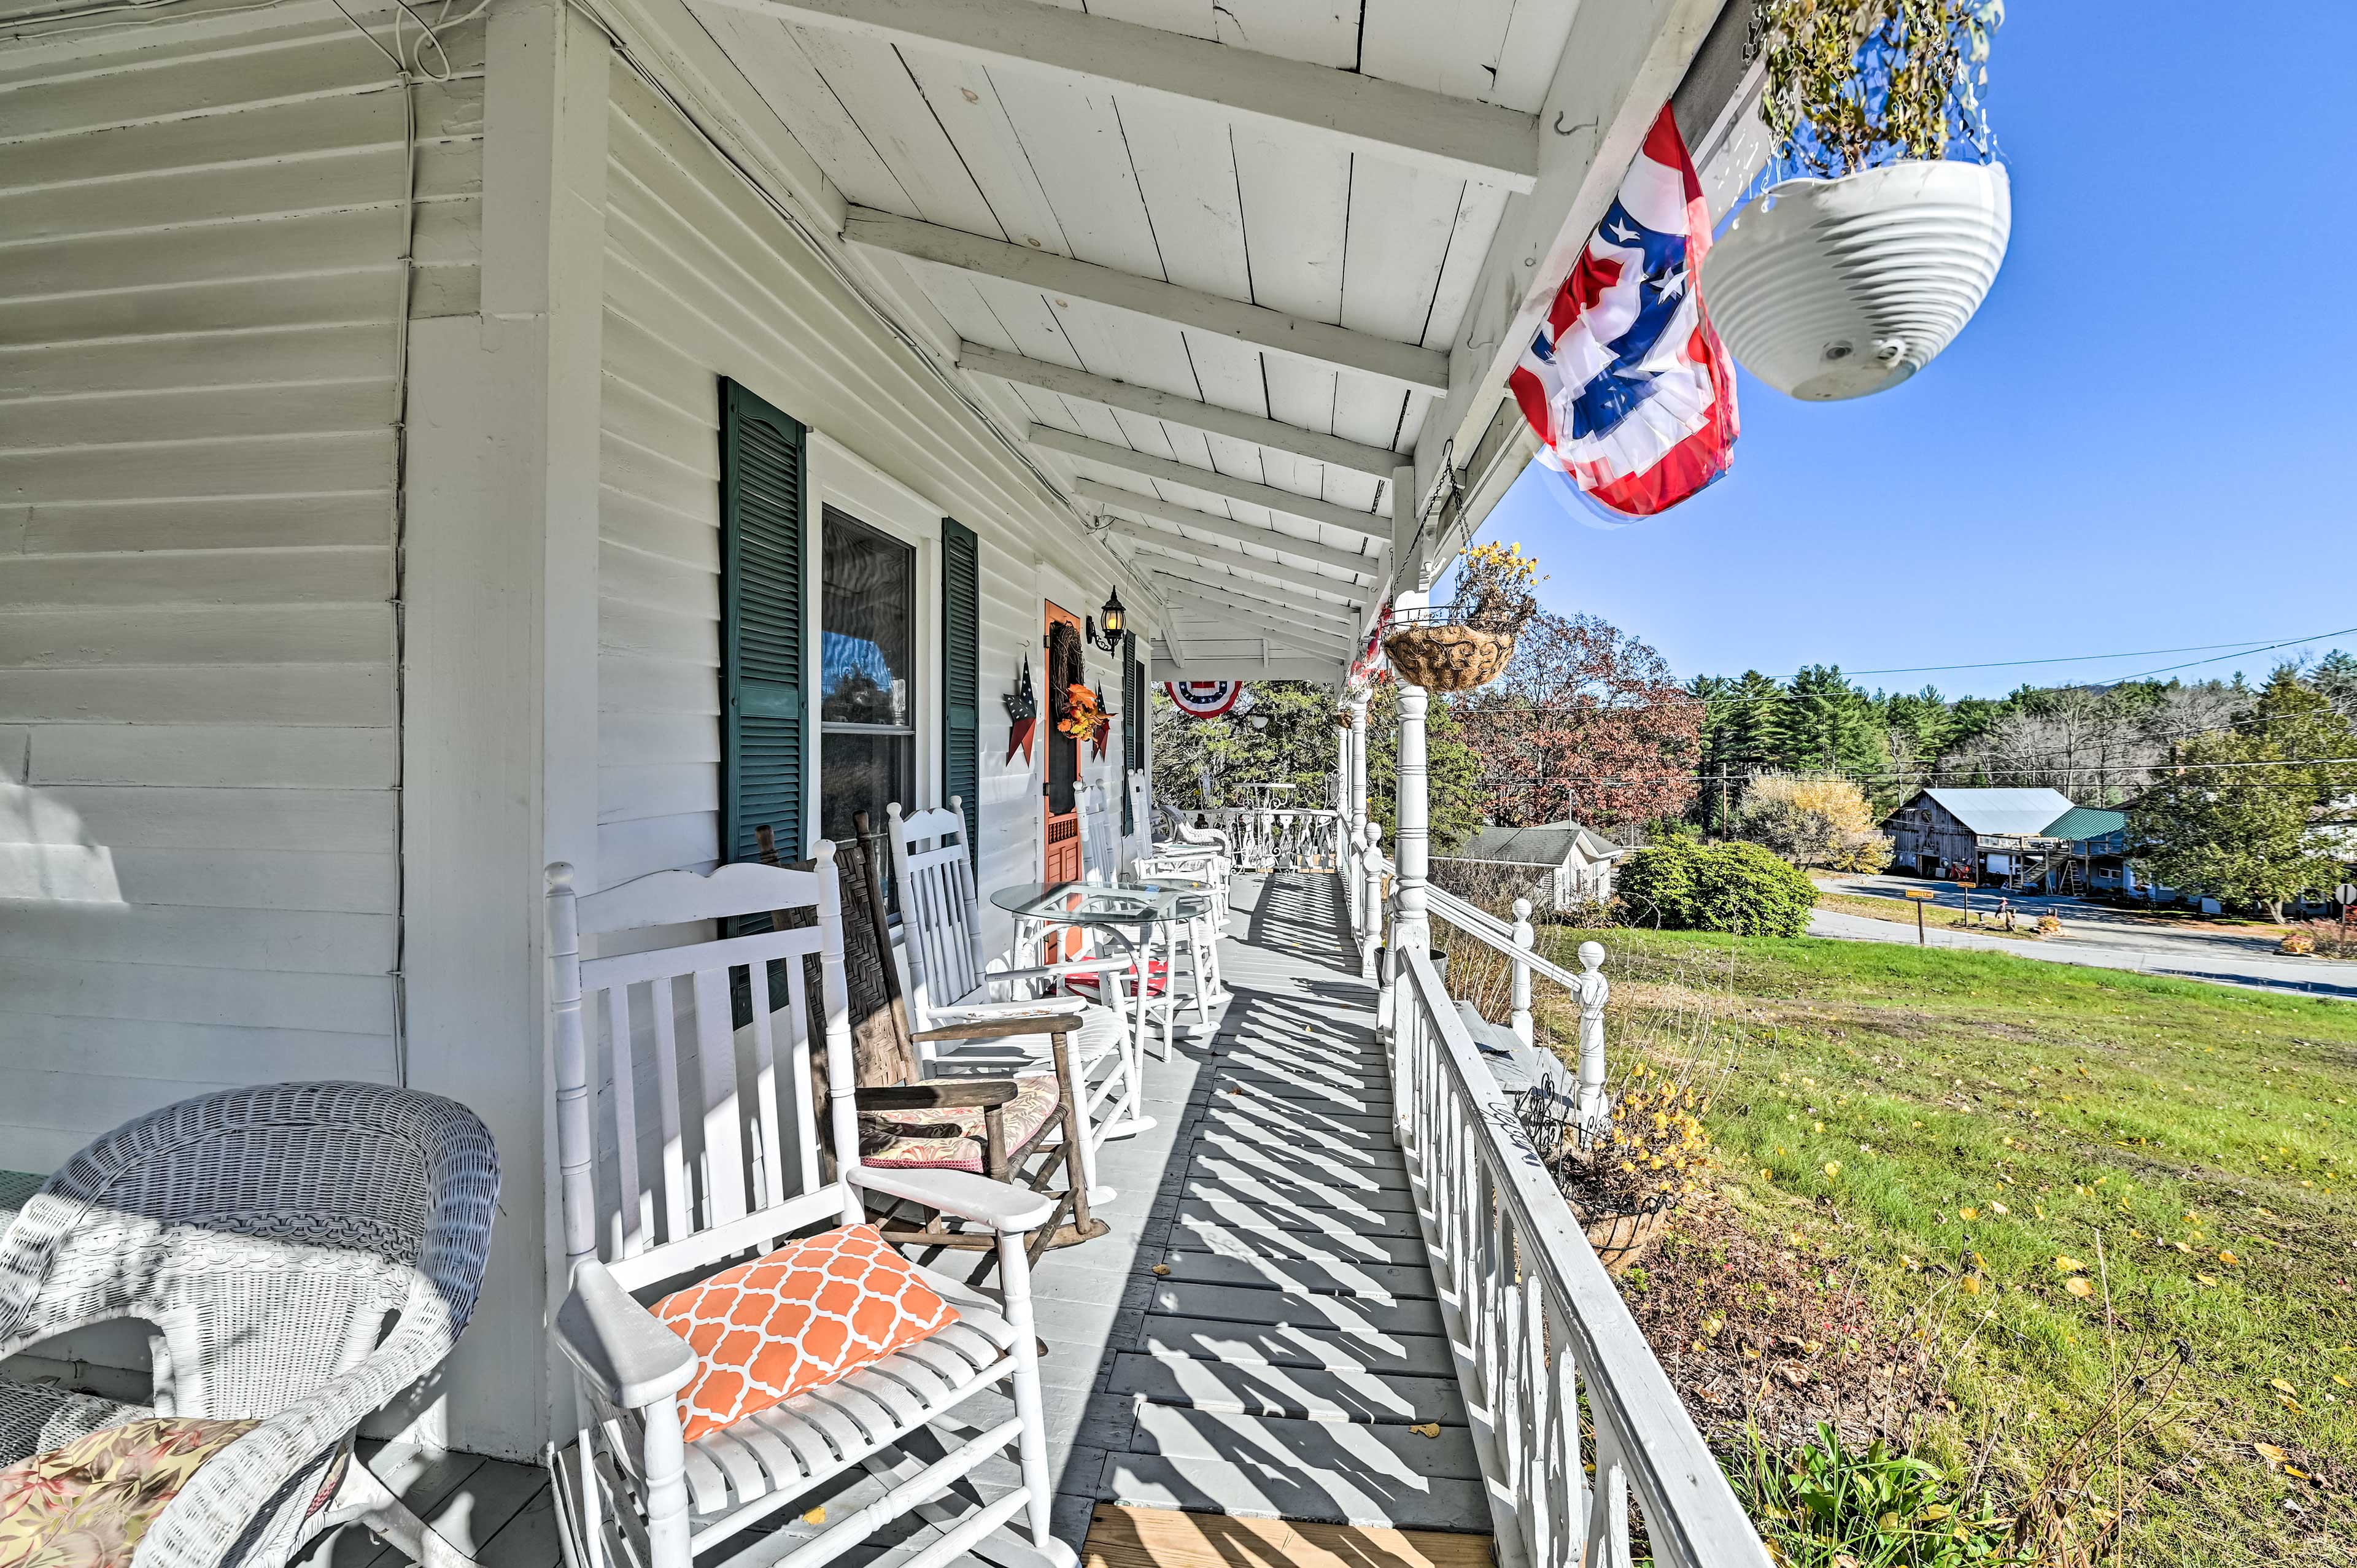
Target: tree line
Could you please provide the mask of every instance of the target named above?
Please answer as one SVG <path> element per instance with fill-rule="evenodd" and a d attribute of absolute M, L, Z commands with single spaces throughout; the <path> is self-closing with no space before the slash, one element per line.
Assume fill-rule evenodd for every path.
<path fill-rule="evenodd" d="M 1837 775 L 1857 779 L 1881 815 L 1928 786 L 2052 788 L 2083 805 L 2120 808 L 2150 789 L 2182 745 L 2245 723 L 2260 694 L 2238 673 L 2228 679 L 2132 681 L 2109 685 L 2021 686 L 2003 698 L 1947 698 L 1931 684 L 1916 692 L 1867 691 L 1831 665 L 1812 665 L 1783 682 L 1753 670 L 1738 677 L 1696 676 L 1684 690 L 1703 709 L 1697 792 L 1689 821 L 1714 833 L 1734 820 L 1751 778 L 1794 773 Z M 2338 650 L 2293 676 L 2344 717 L 2357 717 L 2357 657 Z"/>

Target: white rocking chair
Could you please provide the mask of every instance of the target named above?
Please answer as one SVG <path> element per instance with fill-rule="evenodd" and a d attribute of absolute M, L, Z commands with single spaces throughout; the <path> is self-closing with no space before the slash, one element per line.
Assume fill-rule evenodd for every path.
<path fill-rule="evenodd" d="M 1224 831 L 1188 827 L 1169 807 L 1152 798 L 1145 769 L 1131 770 L 1126 785 L 1133 802 L 1133 816 L 1142 822 L 1152 813 L 1158 813 L 1175 836 L 1151 839 L 1151 851 L 1138 857 L 1134 866 L 1139 875 L 1155 879 L 1188 878 L 1206 883 L 1214 894 L 1216 917 L 1220 929 L 1225 929 L 1231 910 L 1230 884 L 1234 868 L 1232 843 Z"/>
<path fill-rule="evenodd" d="M 564 1230 L 571 1291 L 555 1317 L 556 1343 L 576 1370 L 584 1413 L 574 1439 L 550 1452 L 561 1544 L 570 1568 L 693 1568 L 694 1563 L 817 1568 L 904 1514 L 920 1512 L 946 1531 L 907 1560 L 911 1568 L 942 1568 L 1020 1517 L 1029 1550 L 1056 1568 L 1071 1568 L 1076 1554 L 1054 1539 L 1025 1233 L 1049 1219 L 1052 1198 L 961 1171 L 880 1169 L 861 1165 L 834 845 L 822 843 L 812 872 L 734 863 L 704 876 L 674 870 L 577 897 L 566 865 L 548 867 L 548 911 Z M 867 1194 L 900 1197 L 996 1232 L 1000 1301 L 928 1272 L 924 1281 L 957 1308 L 958 1322 L 878 1361 L 686 1443 L 676 1398 L 696 1370 L 694 1352 L 642 1301 L 765 1251 L 808 1227 L 860 1224 Z M 760 916 L 752 932 L 583 960 L 579 939 L 732 919 Z M 774 1533 L 778 1516 L 802 1513 L 857 1466 L 887 1487 L 797 1546 Z M 804 962 L 819 961 L 834 1176 L 822 1181 L 818 1115 L 811 1087 Z M 1020 1485 L 960 1517 L 942 1502 L 963 1476 L 1009 1446 L 1019 1458 Z M 1014 1417 L 977 1420 L 960 1408 L 978 1392 L 1009 1387 Z M 771 929 L 772 911 L 813 908 L 815 928 Z M 1028 1543 L 999 1538 L 987 1551 L 1023 1556 Z M 737 1552 L 714 1550 L 748 1530 L 753 1538 Z"/>
<path fill-rule="evenodd" d="M 1128 955 L 1089 956 L 1034 966 L 985 961 L 962 801 L 953 797 L 948 807 L 903 815 L 898 804 L 887 806 L 895 882 L 900 892 L 910 983 L 909 996 L 912 1026 L 919 1036 L 956 1026 L 1057 1012 L 1077 1015 L 1080 1026 L 1067 1036 L 1089 1145 L 1080 1153 L 1091 1204 L 1109 1202 L 1115 1194 L 1096 1180 L 1096 1153 L 1106 1142 L 1152 1126 L 1141 1114 L 1145 1015 L 1141 999 L 1125 981 L 1137 965 Z M 1037 1070 L 1049 1044 L 1045 1035 L 980 1039 L 960 1047 L 920 1042 L 928 1075 Z M 1112 984 L 1106 1002 L 1094 1004 L 1076 996 L 1030 996 L 1021 993 L 1083 973 L 1103 975 Z"/>

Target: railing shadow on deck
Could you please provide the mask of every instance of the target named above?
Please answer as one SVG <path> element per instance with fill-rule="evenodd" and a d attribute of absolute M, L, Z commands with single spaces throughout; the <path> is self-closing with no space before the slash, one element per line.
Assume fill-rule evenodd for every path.
<path fill-rule="evenodd" d="M 1393 1155 L 1387 1078 L 1372 1036 L 1373 990 L 1357 978 L 1333 876 L 1280 873 L 1256 881 L 1239 940 L 1263 956 L 1227 966 L 1232 996 L 1215 1028 L 1186 1047 L 1207 1057 L 1153 1207 L 1161 1229 L 1147 1239 L 1157 1257 L 1186 1241 L 1184 1212 L 1190 1205 L 1231 1205 L 1295 1229 L 1252 1230 L 1252 1262 L 1263 1277 L 1243 1288 L 1265 1292 L 1271 1322 L 1188 1316 L 1178 1292 L 1152 1292 L 1137 1347 L 1143 1354 L 1188 1360 L 1245 1415 L 1398 1432 L 1434 1418 L 1366 1376 L 1339 1419 L 1318 1415 L 1304 1396 L 1305 1373 L 1327 1401 L 1350 1392 L 1330 1372 L 1350 1357 L 1337 1348 L 1351 1340 L 1379 1359 L 1439 1336 L 1386 1332 L 1350 1294 L 1317 1286 L 1304 1264 L 1319 1251 L 1394 1267 L 1396 1255 L 1351 1232 L 1353 1210 L 1335 1208 L 1334 1164 L 1351 1150 Z M 1386 1523 L 1420 1517 L 1414 1504 L 1427 1482 L 1405 1463 L 1352 1465 L 1340 1443 L 1322 1455 L 1299 1452 L 1247 1422 L 1200 1422 L 1208 1459 L 1248 1473 L 1277 1518 L 1366 1520 L 1372 1505 Z M 1236 1568 L 1271 1565 L 1267 1535 L 1202 1513 L 1205 1542 Z M 1366 1568 L 1422 1568 L 1361 1531 L 1320 1543 Z M 1218 1137 L 1249 1155 L 1224 1176 L 1200 1157 L 1216 1097 L 1221 1113 Z M 1222 1079 L 1234 1071 L 1277 1074 L 1313 1098 L 1282 1098 Z M 1461 1409 L 1446 1412 L 1452 1427 L 1465 1421 Z M 1475 1516 L 1458 1527 L 1477 1530 L 1488 1521 Z M 1226 1230 L 1227 1223 L 1205 1219 L 1205 1231 Z"/>

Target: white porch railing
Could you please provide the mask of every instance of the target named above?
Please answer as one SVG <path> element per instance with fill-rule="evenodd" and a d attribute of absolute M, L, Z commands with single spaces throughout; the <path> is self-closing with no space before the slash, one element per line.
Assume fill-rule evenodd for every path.
<path fill-rule="evenodd" d="M 1332 809 L 1254 806 L 1218 808 L 1203 813 L 1211 826 L 1228 833 L 1234 846 L 1234 862 L 1239 869 L 1264 871 L 1285 870 L 1336 871 L 1340 867 L 1343 813 Z"/>
<path fill-rule="evenodd" d="M 1625 1568 L 1631 1561 L 1632 1497 L 1653 1563 L 1674 1568 L 1768 1568 L 1770 1558 L 1708 1448 L 1466 1031 L 1427 953 L 1411 947 L 1394 965 L 1392 1054 L 1396 1127 L 1439 1283 L 1491 1501 L 1498 1560 L 1508 1568 Z"/>

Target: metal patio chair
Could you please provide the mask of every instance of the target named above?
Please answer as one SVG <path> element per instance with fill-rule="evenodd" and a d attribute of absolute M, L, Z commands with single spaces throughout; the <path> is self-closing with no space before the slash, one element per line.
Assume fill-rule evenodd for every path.
<path fill-rule="evenodd" d="M 153 1415 L 254 1420 L 261 1423 L 202 1466 L 161 1512 L 135 1549 L 136 1568 L 274 1568 L 322 1530 L 359 1522 L 427 1568 L 463 1568 L 468 1560 L 430 1530 L 351 1455 L 361 1420 L 434 1369 L 452 1350 L 472 1311 L 485 1266 L 500 1176 L 496 1149 L 481 1121 L 455 1101 L 380 1084 L 311 1081 L 218 1091 L 169 1105 L 103 1135 L 46 1181 L 0 1238 L 0 1358 L 69 1330 L 120 1318 L 151 1325 L 152 1403 L 143 1406 L 0 1380 L 0 1465 L 13 1464 L 82 1435 Z"/>
<path fill-rule="evenodd" d="M 815 1568 L 914 1511 L 945 1530 L 906 1559 L 906 1568 L 942 1568 L 1019 1516 L 1029 1550 L 1065 1568 L 1076 1556 L 1049 1533 L 1050 1492 L 1025 1240 L 1055 1208 L 1046 1197 L 961 1171 L 879 1169 L 861 1160 L 834 846 L 822 843 L 809 872 L 740 862 L 703 875 L 673 870 L 577 897 L 567 865 L 547 868 L 562 1229 L 571 1290 L 554 1318 L 555 1341 L 575 1369 L 585 1409 L 577 1433 L 550 1452 L 561 1546 L 570 1568 L 711 1568 L 739 1562 L 769 1568 Z M 901 1197 L 987 1228 L 996 1237 L 1000 1277 L 996 1299 L 929 1272 L 924 1282 L 957 1308 L 958 1321 L 875 1362 L 686 1441 L 676 1397 L 696 1371 L 694 1351 L 645 1305 L 816 1228 L 859 1224 L 875 1196 Z M 582 958 L 582 937 L 625 948 L 666 928 L 746 927 L 740 918 L 808 908 L 814 923 Z M 943 1503 L 971 1471 L 1012 1446 L 1021 1478 L 1013 1488 L 956 1514 Z M 829 1102 L 823 1112 L 813 1097 L 804 959 L 817 957 Z M 883 1492 L 828 1521 L 818 1509 L 857 1470 L 882 1480 Z M 1013 1418 L 966 1409 L 972 1396 L 998 1388 L 1012 1393 Z M 820 1117 L 825 1116 L 834 1170 L 822 1176 Z M 790 1521 L 804 1513 L 818 1531 L 797 1543 Z"/>

